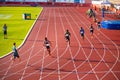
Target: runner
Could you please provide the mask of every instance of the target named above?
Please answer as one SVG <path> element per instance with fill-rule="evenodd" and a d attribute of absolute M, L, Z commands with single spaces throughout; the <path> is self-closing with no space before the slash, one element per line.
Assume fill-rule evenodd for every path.
<path fill-rule="evenodd" d="M 101 27 L 101 22 L 99 20 L 97 23 L 98 29 L 102 28 Z"/>
<path fill-rule="evenodd" d="M 69 44 L 70 46 L 70 37 L 71 35 L 68 29 L 67 28 L 65 35 L 66 40 Z"/>
<path fill-rule="evenodd" d="M 12 47 L 13 52 L 13 56 L 14 56 L 12 60 L 15 61 L 16 58 L 19 58 L 19 61 L 21 61 L 20 57 L 16 48 L 16 43 L 14 41 L 13 45 L 13 49 Z"/>
<path fill-rule="evenodd" d="M 84 38 L 84 30 L 81 26 L 80 33 L 83 40 Z"/>
<path fill-rule="evenodd" d="M 92 23 L 90 27 L 91 39 L 93 37 L 94 29 Z"/>
<path fill-rule="evenodd" d="M 7 39 L 7 25 L 5 23 L 3 27 L 4 35 L 4 39 Z"/>
<path fill-rule="evenodd" d="M 50 54 L 51 51 L 50 46 L 51 42 L 46 38 L 48 37 L 45 37 L 44 43 L 44 47 L 45 46 L 47 50 L 49 55 L 51 56 L 51 52 Z"/>

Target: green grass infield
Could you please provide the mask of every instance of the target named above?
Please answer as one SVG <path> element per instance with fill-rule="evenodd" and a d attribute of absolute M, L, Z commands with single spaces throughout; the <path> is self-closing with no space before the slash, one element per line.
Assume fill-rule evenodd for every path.
<path fill-rule="evenodd" d="M 17 47 L 21 45 L 21 44 L 24 40 L 27 34 L 31 28 L 35 21 L 39 15 L 43 8 L 41 7 L 0 7 L 0 58 L 6 55 L 10 52 L 12 51 L 13 42 L 16 42 Z M 7 39 L 4 39 L 3 29 L 3 25 L 6 24 L 7 26 Z M 24 13 L 31 14 L 31 19 L 29 20 L 25 20 L 23 16 L 23 14 L 26 14 Z"/>

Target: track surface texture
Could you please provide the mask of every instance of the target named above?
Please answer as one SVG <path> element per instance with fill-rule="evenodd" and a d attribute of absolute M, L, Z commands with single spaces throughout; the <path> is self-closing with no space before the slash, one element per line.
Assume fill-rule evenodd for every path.
<path fill-rule="evenodd" d="M 99 31 L 97 28 L 96 22 L 95 24 L 92 19 L 87 17 L 85 13 L 88 8 L 86 7 L 44 7 L 44 8 L 42 12 L 38 18 L 24 45 L 18 50 L 21 58 L 21 62 L 17 58 L 15 62 L 11 60 L 12 54 L 0 59 L 0 80 L 120 80 L 120 31 L 118 30 L 110 30 L 102 29 L 102 27 Z M 52 55 L 50 57 L 43 44 L 43 42 L 46 35 L 48 38 L 52 43 L 51 49 L 51 53 Z M 71 43 L 69 46 L 65 39 L 64 36 L 66 29 L 70 30 L 71 36 Z M 83 40 L 80 35 L 79 30 L 82 26 L 85 30 L 85 39 Z M 89 27 L 91 23 L 93 24 L 94 28 L 94 35 L 91 37 L 89 30 Z M 97 12 L 97 17 L 100 21 L 101 19 L 101 14 Z M 104 18 L 106 19 L 110 19 L 112 18 L 106 17 Z"/>

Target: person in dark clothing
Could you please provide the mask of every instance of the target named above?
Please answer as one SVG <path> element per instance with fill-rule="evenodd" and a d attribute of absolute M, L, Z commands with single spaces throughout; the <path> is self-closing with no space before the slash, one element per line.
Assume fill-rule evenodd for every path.
<path fill-rule="evenodd" d="M 93 11 L 94 10 L 90 9 L 89 16 L 90 19 L 93 15 Z"/>
<path fill-rule="evenodd" d="M 101 22 L 99 21 L 98 20 L 97 25 L 98 29 L 102 28 L 101 27 Z"/>
<path fill-rule="evenodd" d="M 85 33 L 83 28 L 81 26 L 80 31 L 80 33 L 83 40 L 84 38 L 84 33 Z"/>
<path fill-rule="evenodd" d="M 70 44 L 70 37 L 71 35 L 68 29 L 67 28 L 65 35 L 66 41 L 69 42 L 69 46 Z"/>
<path fill-rule="evenodd" d="M 21 60 L 17 50 L 16 47 L 16 43 L 13 43 L 13 49 L 12 47 L 13 53 L 13 57 L 14 55 L 13 60 L 14 62 L 16 58 L 19 58 L 19 62 Z"/>
<path fill-rule="evenodd" d="M 7 39 L 7 26 L 8 25 L 4 24 L 3 29 L 4 35 L 4 39 Z"/>
<path fill-rule="evenodd" d="M 47 50 L 49 55 L 51 55 L 51 51 L 50 46 L 51 42 L 46 38 L 48 37 L 45 37 L 44 43 L 44 47 L 45 46 Z"/>
<path fill-rule="evenodd" d="M 91 36 L 93 36 L 94 30 L 93 25 L 91 23 L 90 30 Z"/>

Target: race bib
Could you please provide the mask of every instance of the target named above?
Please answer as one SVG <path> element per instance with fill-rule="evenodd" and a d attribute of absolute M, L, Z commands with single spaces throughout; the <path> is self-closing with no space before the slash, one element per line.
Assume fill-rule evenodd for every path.
<path fill-rule="evenodd" d="M 67 36 L 69 36 L 69 34 L 64 35 Z"/>
<path fill-rule="evenodd" d="M 83 34 L 83 31 L 81 31 L 81 34 Z"/>
<path fill-rule="evenodd" d="M 46 46 L 50 46 L 50 44 L 46 44 Z"/>
<path fill-rule="evenodd" d="M 94 30 L 92 28 L 89 30 Z"/>

